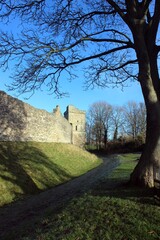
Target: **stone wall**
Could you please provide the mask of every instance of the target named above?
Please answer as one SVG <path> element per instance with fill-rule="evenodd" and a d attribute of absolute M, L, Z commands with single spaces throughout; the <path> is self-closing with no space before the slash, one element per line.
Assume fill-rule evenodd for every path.
<path fill-rule="evenodd" d="M 4 92 L 0 91 L 0 141 L 27 141 L 50 142 L 58 142 L 71 143 L 72 127 L 68 121 L 63 117 L 58 109 L 55 110 L 53 114 L 48 112 L 44 110 L 37 109 L 19 100 L 8 95 Z"/>

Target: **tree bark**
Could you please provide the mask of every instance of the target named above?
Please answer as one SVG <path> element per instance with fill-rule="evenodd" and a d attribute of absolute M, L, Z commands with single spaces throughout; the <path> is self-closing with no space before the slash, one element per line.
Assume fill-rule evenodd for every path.
<path fill-rule="evenodd" d="M 154 103 L 150 103 L 150 110 L 147 110 L 147 126 L 146 139 L 146 143 L 142 154 L 139 161 L 132 174 L 130 179 L 132 184 L 142 186 L 153 187 L 154 185 L 154 169 L 160 168 L 160 103 L 159 101 Z"/>
<path fill-rule="evenodd" d="M 131 175 L 130 182 L 137 185 L 149 187 L 154 187 L 154 169 L 160 168 L 160 87 L 158 71 L 157 58 L 156 45 L 154 39 L 152 39 L 150 34 L 146 32 L 146 26 L 144 21 L 138 21 L 132 29 L 139 66 L 139 76 L 138 78 L 141 85 L 143 95 L 146 107 L 147 115 L 146 143 L 143 152 L 137 165 Z"/>
<path fill-rule="evenodd" d="M 138 185 L 150 187 L 154 187 L 154 169 L 160 168 L 160 104 L 159 93 L 160 89 L 156 87 L 155 86 L 154 81 L 155 83 L 154 74 L 151 68 L 150 60 L 149 62 L 145 61 L 144 65 L 143 63 L 143 68 L 141 72 L 140 81 L 143 94 L 145 102 L 147 113 L 147 122 L 146 137 L 146 141 L 144 149 L 140 159 L 139 162 L 131 175 L 131 183 Z M 159 82 L 159 78 L 157 78 L 158 83 Z"/>

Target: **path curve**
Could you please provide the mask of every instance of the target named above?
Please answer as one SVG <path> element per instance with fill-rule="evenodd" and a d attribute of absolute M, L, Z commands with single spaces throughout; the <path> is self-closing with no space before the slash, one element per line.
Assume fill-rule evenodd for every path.
<path fill-rule="evenodd" d="M 16 230 L 20 225 L 25 224 L 25 221 L 29 221 L 30 218 L 33 221 L 34 218 L 42 217 L 45 211 L 50 210 L 55 211 L 71 199 L 91 189 L 102 179 L 111 173 L 119 164 L 119 160 L 117 155 L 112 155 L 103 158 L 103 163 L 99 166 L 83 175 L 63 184 L 31 197 L 21 201 L 18 201 L 9 205 L 0 208 L 0 239 L 5 239 L 5 234 L 10 230 Z"/>

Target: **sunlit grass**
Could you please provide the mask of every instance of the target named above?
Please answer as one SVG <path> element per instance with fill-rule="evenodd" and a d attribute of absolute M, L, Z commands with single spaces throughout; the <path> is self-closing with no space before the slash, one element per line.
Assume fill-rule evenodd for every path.
<path fill-rule="evenodd" d="M 96 156 L 89 153 L 73 145 L 67 144 L 45 143 L 27 142 L 29 143 L 7 142 L 0 142 L 0 205 L 6 204 L 18 199 L 38 192 L 55 186 L 65 182 L 86 172 L 100 164 L 101 162 Z"/>
<path fill-rule="evenodd" d="M 119 155 L 120 160 L 121 164 L 116 168 L 112 174 L 111 173 L 110 180 L 111 178 L 114 179 L 118 179 L 118 181 L 121 179 L 125 180 L 129 179 L 130 174 L 136 165 L 138 160 L 140 156 L 140 154 L 136 153 L 131 153 L 129 154 L 125 154 Z"/>

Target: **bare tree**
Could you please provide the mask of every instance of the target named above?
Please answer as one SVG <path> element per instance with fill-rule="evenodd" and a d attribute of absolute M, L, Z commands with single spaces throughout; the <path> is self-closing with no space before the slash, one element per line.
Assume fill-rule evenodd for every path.
<path fill-rule="evenodd" d="M 7 21 L 16 16 L 23 21 L 20 30 L 20 34 L 15 35 L 1 32 L 0 43 L 0 48 L 1 66 L 7 65 L 9 60 L 14 60 L 16 63 L 16 71 L 14 77 L 13 88 L 20 89 L 21 92 L 34 91 L 44 85 L 59 95 L 59 84 L 60 78 L 71 78 L 75 77 L 74 67 L 85 62 L 85 72 L 88 86 L 97 84 L 104 87 L 111 83 L 124 85 L 127 79 L 138 79 L 143 93 L 147 111 L 147 126 L 146 143 L 145 148 L 140 160 L 131 177 L 131 182 L 141 185 L 149 186 L 153 186 L 153 168 L 155 165 L 160 167 L 160 83 L 158 65 L 157 61 L 160 50 L 158 39 L 158 33 L 160 18 L 160 0 L 94 0 L 90 1 L 86 0 L 79 1 L 69 0 L 61 0 L 51 1 L 45 0 L 27 1 L 2 0 L 0 3 L 0 20 Z M 23 25 L 26 28 L 28 24 L 28 28 L 22 29 Z"/>
<path fill-rule="evenodd" d="M 95 140 L 95 135 L 93 131 L 94 125 L 94 120 L 92 115 L 89 109 L 86 116 L 86 140 L 87 144 L 91 145 L 93 144 L 94 146 Z"/>
<path fill-rule="evenodd" d="M 112 110 L 112 106 L 108 104 L 105 102 L 96 102 L 91 105 L 88 111 L 88 116 L 89 122 L 88 120 L 88 125 L 90 129 L 90 133 L 92 138 L 92 142 L 96 142 L 97 147 L 98 149 L 102 147 L 102 146 L 106 148 L 106 146 L 109 136 L 109 130 L 111 126 L 110 120 L 111 121 Z"/>
<path fill-rule="evenodd" d="M 145 136 L 146 128 L 146 112 L 145 107 L 143 103 L 138 103 L 131 101 L 133 102 L 128 102 L 124 108 L 124 115 L 125 131 L 127 134 L 128 135 L 132 137 L 133 139 L 134 140 L 138 138 L 138 136 L 142 136 L 143 137 Z"/>
<path fill-rule="evenodd" d="M 124 121 L 124 112 L 123 107 L 117 106 L 112 106 L 112 122 L 113 136 L 113 140 L 116 141 L 117 141 L 117 140 L 119 136 L 122 132 Z"/>

